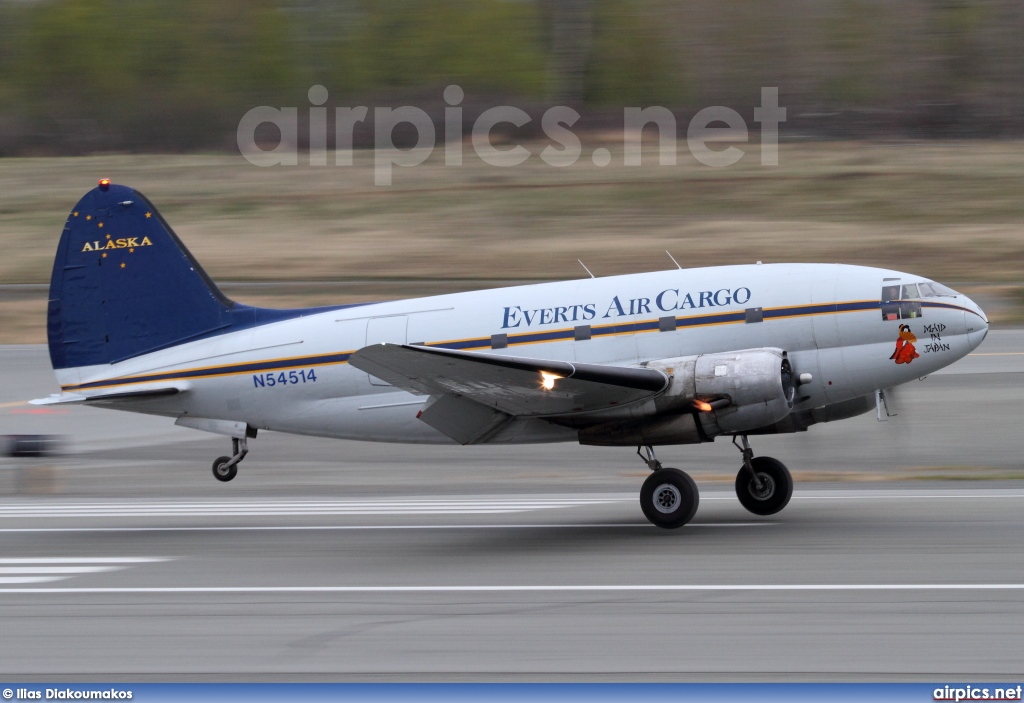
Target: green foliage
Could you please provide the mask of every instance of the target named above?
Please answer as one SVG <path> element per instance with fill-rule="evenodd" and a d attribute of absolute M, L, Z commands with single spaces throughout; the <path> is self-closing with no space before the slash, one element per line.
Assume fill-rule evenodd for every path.
<path fill-rule="evenodd" d="M 541 33 L 535 6 L 531 3 L 502 0 L 369 0 L 363 4 L 345 36 L 339 38 L 331 48 L 332 61 L 329 70 L 330 87 L 344 94 L 439 86 L 456 83 L 466 89 L 484 93 L 503 93 L 522 96 L 539 96 L 543 91 L 546 56 L 539 39 Z"/>
<path fill-rule="evenodd" d="M 661 3 L 638 0 L 602 0 L 596 4 L 593 44 L 586 80 L 585 93 L 587 102 L 598 105 L 619 106 L 645 106 L 659 104 L 673 104 L 686 95 L 685 73 L 672 47 L 664 25 L 658 23 L 665 10 Z"/>
<path fill-rule="evenodd" d="M 194 144 L 236 122 L 243 111 L 262 102 L 278 103 L 295 89 L 296 68 L 290 54 L 290 38 L 286 18 L 271 2 L 242 0 L 161 2 L 157 0 L 137 0 L 126 3 L 109 0 L 61 0 L 39 6 L 25 26 L 11 61 L 25 111 L 38 121 L 90 123 L 97 132 L 122 134 L 126 147 L 138 143 Z"/>
<path fill-rule="evenodd" d="M 1015 134 L 1023 128 L 1024 71 L 1019 32 L 1021 0 L 783 0 L 315 0 L 0 0 L 0 150 L 188 149 L 230 146 L 239 117 L 255 105 L 305 106 L 308 86 L 322 82 L 338 104 L 421 104 L 439 107 L 442 87 L 455 82 L 467 90 L 467 100 L 497 104 L 562 96 L 590 107 L 751 105 L 762 86 L 779 86 L 790 114 L 856 111 L 865 121 L 880 113 L 924 129 L 943 120 L 976 130 L 983 124 Z"/>
<path fill-rule="evenodd" d="M 937 65 L 939 74 L 936 78 L 939 85 L 954 99 L 959 99 L 979 83 L 982 60 L 978 34 L 987 7 L 972 0 L 932 0 L 934 47 L 942 58 Z"/>
<path fill-rule="evenodd" d="M 835 13 L 823 20 L 823 31 L 825 42 L 823 54 L 830 62 L 830 70 L 825 73 L 822 88 L 823 97 L 829 104 L 845 107 L 868 104 L 877 98 L 884 86 L 879 78 L 878 71 L 881 60 L 878 35 L 886 28 L 885 8 L 866 0 L 842 0 L 837 6 Z"/>

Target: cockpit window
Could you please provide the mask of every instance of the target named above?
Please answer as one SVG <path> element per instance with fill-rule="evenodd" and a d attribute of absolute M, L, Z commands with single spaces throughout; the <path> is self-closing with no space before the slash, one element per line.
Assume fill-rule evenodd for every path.
<path fill-rule="evenodd" d="M 902 320 L 922 317 L 922 308 L 921 299 L 960 296 L 958 292 L 934 281 L 922 281 L 906 284 L 900 284 L 898 279 L 885 279 L 885 283 L 882 287 L 881 300 L 882 320 Z"/>
<path fill-rule="evenodd" d="M 922 297 L 954 297 L 960 295 L 958 292 L 939 283 L 933 282 L 923 282 L 919 284 Z M 929 292 L 925 292 L 927 288 Z"/>
<path fill-rule="evenodd" d="M 882 290 L 880 304 L 883 320 L 913 319 L 922 317 L 922 306 L 919 301 L 921 296 L 918 284 L 909 284 L 901 285 L 895 284 L 893 285 L 883 285 Z"/>

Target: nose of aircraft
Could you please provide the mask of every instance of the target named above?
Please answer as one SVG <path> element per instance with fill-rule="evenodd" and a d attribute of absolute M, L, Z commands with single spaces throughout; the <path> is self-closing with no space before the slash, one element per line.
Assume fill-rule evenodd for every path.
<path fill-rule="evenodd" d="M 963 296 L 965 312 L 964 311 L 968 342 L 972 351 L 980 345 L 987 335 L 989 327 L 989 322 L 987 317 L 981 308 L 972 300 L 966 296 Z"/>

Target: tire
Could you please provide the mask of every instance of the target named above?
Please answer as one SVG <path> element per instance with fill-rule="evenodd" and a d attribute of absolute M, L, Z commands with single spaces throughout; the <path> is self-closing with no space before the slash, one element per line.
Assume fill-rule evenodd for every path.
<path fill-rule="evenodd" d="M 16 458 L 35 458 L 53 456 L 58 454 L 60 442 L 58 436 L 44 435 L 15 435 L 8 438 L 9 441 L 3 451 L 3 455 Z"/>
<path fill-rule="evenodd" d="M 237 474 L 237 464 L 224 468 L 225 465 L 230 461 L 230 457 L 222 456 L 213 461 L 212 471 L 215 478 L 222 482 L 228 482 L 235 478 Z"/>
<path fill-rule="evenodd" d="M 792 497 L 793 481 L 790 473 L 785 465 L 772 457 L 754 457 L 751 462 L 755 472 L 762 480 L 763 490 L 758 492 L 754 481 L 746 468 L 742 467 L 736 477 L 735 488 L 740 503 L 751 513 L 762 516 L 772 515 L 784 509 Z"/>
<path fill-rule="evenodd" d="M 697 486 L 689 475 L 677 469 L 666 468 L 655 471 L 644 481 L 640 494 L 641 507 L 645 516 L 653 525 L 666 529 L 680 528 L 692 519 L 698 507 L 699 497 Z"/>

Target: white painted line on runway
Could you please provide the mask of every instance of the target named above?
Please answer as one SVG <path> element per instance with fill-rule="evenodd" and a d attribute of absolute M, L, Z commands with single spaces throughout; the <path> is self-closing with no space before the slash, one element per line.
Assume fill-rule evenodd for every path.
<path fill-rule="evenodd" d="M 596 497 L 565 498 L 555 497 L 531 497 L 497 498 L 487 497 L 428 499 L 412 499 L 404 498 L 330 501 L 312 500 L 277 501 L 123 502 L 28 503 L 0 504 L 0 518 L 89 518 L 100 517 L 123 518 L 174 517 L 238 517 L 353 516 L 494 515 L 518 513 L 537 510 L 608 505 L 636 500 L 633 494 L 614 493 Z M 807 490 L 794 492 L 793 499 L 799 501 L 864 500 L 1024 500 L 1024 492 L 994 489 L 960 490 L 922 490 L 850 489 L 825 491 Z M 736 501 L 733 491 L 709 491 L 701 494 L 702 501 Z"/>
<path fill-rule="evenodd" d="M 864 591 L 1024 591 L 1024 583 L 985 584 L 707 584 L 694 584 L 564 585 L 374 586 L 221 586 L 153 587 L 17 588 L 0 589 L 0 593 L 31 594 L 138 594 L 295 593 L 436 593 L 585 592 L 817 592 Z"/>
<path fill-rule="evenodd" d="M 175 502 L 71 503 L 15 504 L 0 505 L 0 518 L 55 517 L 94 517 L 239 516 L 392 515 L 497 514 L 519 513 L 534 510 L 564 508 L 609 504 L 622 501 L 622 497 L 578 498 L 572 499 L 539 497 L 526 499 L 501 499 L 483 498 L 426 500 L 400 499 L 349 501 Z"/>
<path fill-rule="evenodd" d="M 0 566 L 0 574 L 35 574 L 40 575 L 51 574 L 49 575 L 95 573 L 112 571 L 124 569 L 124 566 L 116 565 L 68 566 L 55 566 L 40 565 L 36 566 Z"/>
<path fill-rule="evenodd" d="M 119 571 L 141 564 L 170 561 L 165 557 L 9 557 L 0 559 L 0 584 L 20 584 L 50 582 L 90 574 Z"/>
<path fill-rule="evenodd" d="M 100 532 L 104 533 L 167 532 L 293 531 L 374 530 L 462 530 L 501 529 L 604 528 L 636 528 L 653 529 L 654 525 L 648 522 L 617 523 L 485 524 L 399 525 L 343 525 L 235 526 L 194 526 L 80 527 L 36 528 L 0 528 L 0 533 L 83 533 Z M 780 524 L 773 522 L 735 522 L 731 523 L 689 523 L 685 529 L 698 528 L 734 528 L 774 526 Z"/>
<path fill-rule="evenodd" d="M 392 506 L 455 506 L 471 504 L 495 505 L 548 504 L 578 503 L 583 504 L 613 501 L 630 494 L 615 493 L 597 497 L 562 498 L 542 496 L 505 498 L 496 498 L 481 496 L 461 498 L 427 499 L 401 498 L 346 500 L 325 500 L 319 499 L 297 500 L 249 501 L 244 500 L 224 501 L 146 501 L 138 502 L 126 501 L 62 503 L 56 505 L 81 505 L 99 507 L 122 507 L 126 505 L 142 505 L 160 507 L 220 507 L 224 508 L 247 507 L 292 508 L 321 507 L 356 507 L 381 505 Z M 17 504 L 10 504 L 3 507 L 18 508 Z"/>
<path fill-rule="evenodd" d="M 26 557 L 24 558 L 0 558 L 0 564 L 129 564 L 168 561 L 170 558 L 160 557 Z"/>
<path fill-rule="evenodd" d="M 792 500 L 873 500 L 877 499 L 890 500 L 934 500 L 967 499 L 976 500 L 999 499 L 1024 499 L 1024 493 L 1000 491 L 999 489 L 981 489 L 974 491 L 946 491 L 942 490 L 926 491 L 903 491 L 879 489 L 848 489 L 850 490 L 818 491 L 813 490 L 793 491 Z M 700 500 L 737 500 L 734 492 L 719 491 L 700 494 Z"/>
<path fill-rule="evenodd" d="M 311 500 L 289 501 L 205 501 L 81 502 L 70 502 L 64 503 L 47 501 L 44 505 L 58 508 L 84 508 L 107 509 L 139 508 L 156 509 L 221 509 L 225 510 L 246 509 L 324 509 L 377 508 L 382 507 L 395 508 L 474 507 L 478 506 L 491 507 L 550 506 L 600 504 L 622 500 L 626 496 L 633 497 L 632 493 L 589 498 L 559 498 L 538 496 L 531 498 L 508 498 L 500 499 L 481 497 L 430 500 L 394 498 L 338 501 Z M 32 505 L 8 504 L 0 506 L 0 510 L 30 510 L 36 507 Z"/>
<path fill-rule="evenodd" d="M 840 500 L 863 499 L 908 500 L 934 500 L 967 499 L 976 500 L 999 499 L 1024 499 L 1024 493 L 1004 492 L 994 489 L 989 489 L 967 492 L 945 492 L 941 491 L 921 492 L 904 492 L 880 490 L 876 491 L 850 489 L 852 490 L 794 492 L 792 499 L 811 500 Z M 731 498 L 735 499 L 735 495 L 731 494 Z"/>

